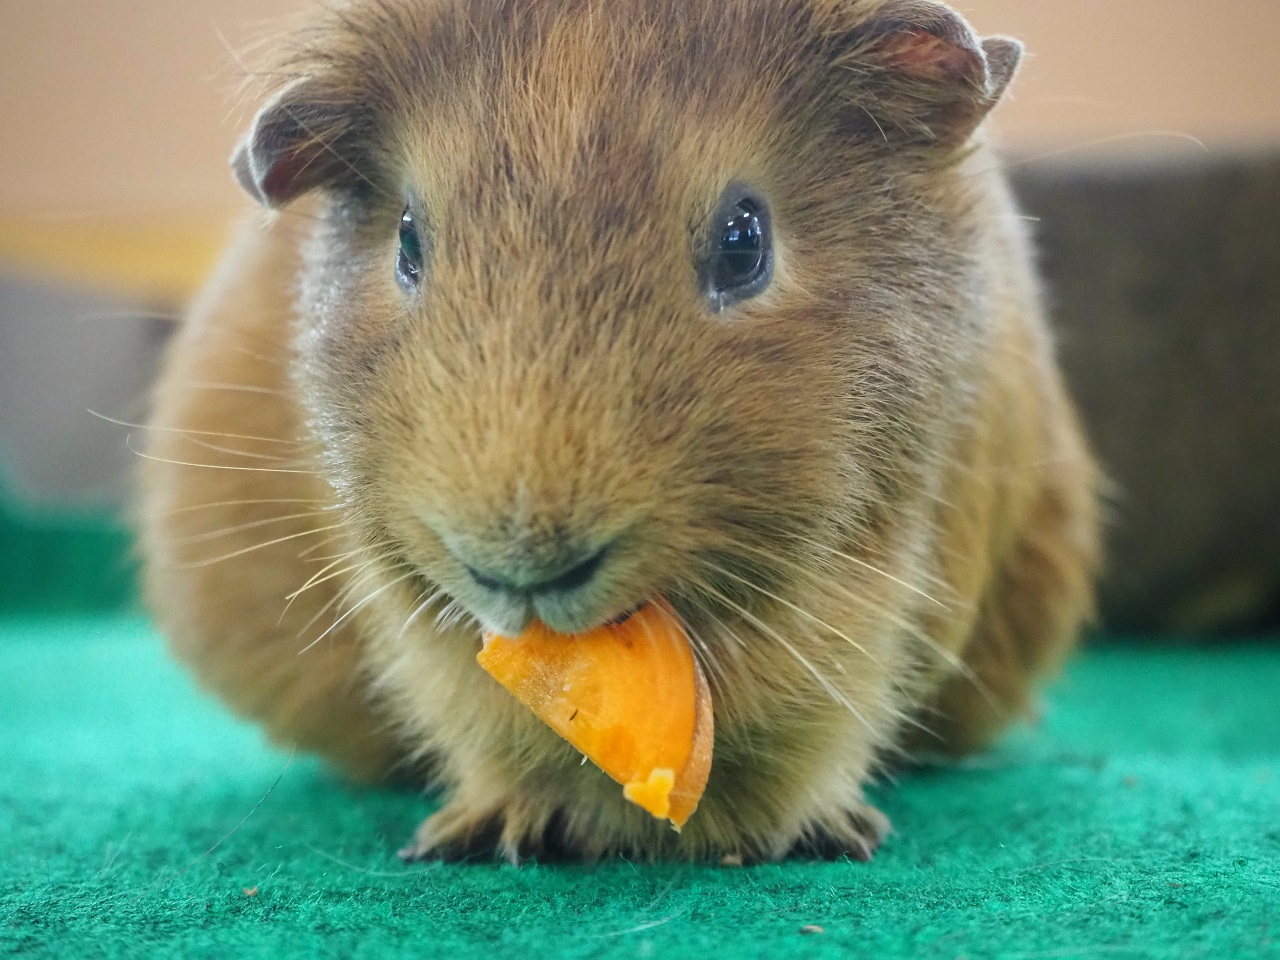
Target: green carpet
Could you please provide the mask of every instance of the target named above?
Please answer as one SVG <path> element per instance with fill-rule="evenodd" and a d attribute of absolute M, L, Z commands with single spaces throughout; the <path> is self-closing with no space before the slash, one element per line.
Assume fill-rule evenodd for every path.
<path fill-rule="evenodd" d="M 899 831 L 870 865 L 797 863 L 746 869 L 632 865 L 401 867 L 393 853 L 430 807 L 420 796 L 349 788 L 310 760 L 263 747 L 257 732 L 228 718 L 167 661 L 146 622 L 119 614 L 55 619 L 11 616 L 0 621 L 0 955 L 73 957 L 563 957 L 710 958 L 1251 957 L 1280 955 L 1280 647 L 1181 650 L 1104 647 L 1087 652 L 1053 690 L 1043 726 L 1014 734 L 997 751 L 960 768 L 909 775 L 877 797 Z"/>
<path fill-rule="evenodd" d="M 135 568 L 132 541 L 124 523 L 103 509 L 35 511 L 17 504 L 7 493 L 0 468 L 0 616 L 11 612 L 80 614 L 127 607 L 136 604 Z"/>

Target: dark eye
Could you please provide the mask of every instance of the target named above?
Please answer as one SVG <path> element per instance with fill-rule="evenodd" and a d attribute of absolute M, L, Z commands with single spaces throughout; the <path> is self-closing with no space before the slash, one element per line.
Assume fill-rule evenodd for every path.
<path fill-rule="evenodd" d="M 744 196 L 740 190 L 727 194 L 717 211 L 712 225 L 714 239 L 707 270 L 707 283 L 714 308 L 718 310 L 758 294 L 768 285 L 772 270 L 771 240 L 768 213 L 763 203 L 749 196 Z"/>
<path fill-rule="evenodd" d="M 413 214 L 407 206 L 401 217 L 399 228 L 399 248 L 396 266 L 396 277 L 401 286 L 408 292 L 416 290 L 420 283 L 423 267 L 423 243 Z"/>

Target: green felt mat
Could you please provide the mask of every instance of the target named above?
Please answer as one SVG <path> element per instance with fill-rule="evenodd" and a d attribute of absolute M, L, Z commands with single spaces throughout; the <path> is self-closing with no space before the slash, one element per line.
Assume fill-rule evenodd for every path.
<path fill-rule="evenodd" d="M 319 957 L 574 958 L 849 957 L 1280 957 L 1280 648 L 1259 645 L 1220 650 L 1097 649 L 1083 656 L 1053 691 L 1042 728 L 1017 732 L 993 753 L 961 768 L 916 774 L 876 794 L 898 831 L 870 865 L 797 863 L 746 869 L 635 865 L 620 861 L 592 866 L 400 866 L 393 852 L 431 805 L 413 794 L 351 789 L 306 758 L 290 759 L 200 696 L 164 655 L 145 621 L 119 616 L 0 620 L 0 955 L 27 957 Z"/>
<path fill-rule="evenodd" d="M 116 610 L 137 604 L 132 539 L 124 523 L 105 509 L 34 511 L 17 503 L 7 495 L 0 468 L 0 617 L 11 612 L 80 614 Z"/>

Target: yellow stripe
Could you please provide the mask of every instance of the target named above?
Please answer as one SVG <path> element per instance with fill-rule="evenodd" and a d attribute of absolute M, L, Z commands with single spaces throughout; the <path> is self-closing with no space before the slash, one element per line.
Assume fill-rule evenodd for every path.
<path fill-rule="evenodd" d="M 95 287 L 145 302 L 176 304 L 184 301 L 196 290 L 210 270 L 227 238 L 231 216 L 225 214 L 83 218 L 54 215 L 20 214 L 0 211 L 0 267 L 52 280 L 72 282 L 80 286 Z"/>

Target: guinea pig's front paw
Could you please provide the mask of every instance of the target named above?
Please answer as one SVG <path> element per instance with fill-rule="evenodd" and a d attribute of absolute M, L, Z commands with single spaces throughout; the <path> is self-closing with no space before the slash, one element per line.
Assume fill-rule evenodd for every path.
<path fill-rule="evenodd" d="M 405 862 L 490 860 L 498 859 L 516 866 L 531 856 L 548 861 L 578 857 L 580 852 L 570 849 L 563 830 L 563 819 L 557 811 L 511 801 L 494 806 L 479 806 L 454 799 L 424 821 L 416 832 L 413 841 L 398 853 Z"/>
<path fill-rule="evenodd" d="M 866 804 L 861 804 L 851 809 L 844 809 L 810 823 L 792 844 L 784 856 L 791 857 L 835 860 L 845 856 L 863 862 L 870 861 L 891 829 L 890 822 L 882 813 Z"/>

